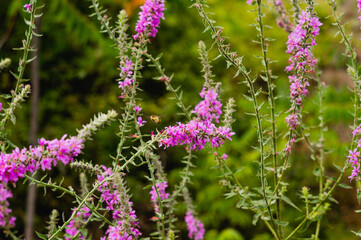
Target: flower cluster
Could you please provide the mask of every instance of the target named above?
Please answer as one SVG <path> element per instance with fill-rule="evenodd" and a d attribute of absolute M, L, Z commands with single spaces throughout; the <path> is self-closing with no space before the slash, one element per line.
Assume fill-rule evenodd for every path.
<path fill-rule="evenodd" d="M 164 0 L 146 0 L 144 4 L 141 8 L 142 11 L 139 14 L 139 18 L 137 22 L 135 30 L 138 33 L 133 36 L 133 38 L 138 41 L 141 36 L 153 37 L 154 38 L 155 37 L 157 32 L 160 25 L 160 19 L 164 19 Z"/>
<path fill-rule="evenodd" d="M 83 147 L 82 143 L 83 140 L 73 137 L 67 139 L 65 134 L 60 140 L 56 139 L 48 141 L 43 138 L 39 140 L 39 146 L 34 147 L 30 145 L 29 149 L 24 148 L 21 150 L 18 148 L 14 149 L 11 153 L 7 154 L 1 153 L 0 158 L 0 181 L 4 183 L 12 182 L 13 183 L 17 182 L 20 177 L 21 179 L 28 170 L 31 174 L 40 167 L 44 170 L 46 169 L 50 170 L 52 165 L 56 166 L 58 161 L 62 161 L 65 165 L 73 161 L 75 157 L 79 155 Z"/>
<path fill-rule="evenodd" d="M 67 224 L 66 229 L 65 231 L 68 236 L 65 236 L 65 240 L 69 240 L 75 238 L 73 237 L 77 237 L 77 239 L 85 239 L 81 232 L 79 233 L 81 225 L 91 216 L 90 209 L 87 207 L 82 207 L 76 215 L 76 218 L 70 221 L 68 225 Z"/>
<path fill-rule="evenodd" d="M 126 58 L 124 62 L 121 62 L 120 70 L 121 68 L 120 76 L 122 80 L 120 80 L 118 81 L 119 85 L 119 89 L 120 87 L 122 89 L 122 93 L 120 97 L 118 98 L 123 98 L 128 95 L 132 87 L 134 82 L 133 77 L 134 63 L 130 60 Z"/>
<path fill-rule="evenodd" d="M 307 88 L 305 87 L 309 86 L 309 82 L 306 80 L 302 81 L 302 78 L 295 75 L 291 75 L 290 77 L 289 75 L 290 89 L 290 95 L 292 103 L 296 105 L 301 105 L 302 101 L 302 97 L 305 97 L 308 92 Z"/>
<path fill-rule="evenodd" d="M 293 25 L 291 21 L 281 0 L 276 0 L 274 1 L 276 8 L 276 9 L 279 15 L 277 19 L 277 22 L 278 26 L 279 26 L 287 32 L 289 33 L 292 31 L 293 27 Z"/>
<path fill-rule="evenodd" d="M 106 232 L 106 236 L 102 237 L 101 240 L 126 240 L 138 238 L 141 234 L 138 228 L 139 228 L 135 212 L 132 208 L 133 203 L 129 201 L 129 197 L 123 180 L 119 173 L 115 173 L 111 168 L 107 168 L 103 166 L 104 173 L 97 175 L 97 180 L 95 183 L 95 185 L 101 184 L 98 189 L 101 193 L 101 200 L 106 203 L 107 209 L 112 211 L 112 217 L 116 224 L 113 226 L 109 226 Z"/>
<path fill-rule="evenodd" d="M 316 37 L 319 33 L 319 28 L 322 24 L 317 17 L 311 15 L 311 13 L 303 11 L 299 16 L 298 23 L 291 33 L 288 38 L 287 45 L 287 53 L 292 55 L 291 56 L 288 61 L 289 61 L 290 65 L 286 67 L 286 71 L 298 70 L 307 71 L 313 71 L 315 65 L 317 61 L 313 56 L 311 48 L 316 45 Z"/>
<path fill-rule="evenodd" d="M 2 111 L 2 103 L 0 103 L 0 111 Z"/>
<path fill-rule="evenodd" d="M 222 113 L 221 106 L 222 108 L 222 104 L 218 101 L 217 96 L 218 98 L 218 93 L 213 89 L 208 89 L 208 91 L 207 92 L 205 88 L 203 88 L 200 94 L 200 96 L 205 99 L 199 103 L 195 108 L 196 109 L 192 112 L 194 113 L 204 122 L 212 122 L 213 120 L 217 123 L 219 122 L 219 118 Z"/>
<path fill-rule="evenodd" d="M 168 185 L 167 181 L 163 182 L 156 183 L 156 189 L 153 185 L 152 188 L 153 189 L 149 192 L 151 196 L 151 200 L 153 203 L 153 207 L 154 205 L 155 212 L 159 212 L 158 199 L 157 191 L 158 191 L 159 197 L 161 201 L 162 201 L 169 198 L 169 193 L 166 193 L 165 189 L 169 186 Z"/>
<path fill-rule="evenodd" d="M 205 231 L 203 223 L 198 219 L 194 217 L 190 211 L 187 211 L 186 213 L 185 220 L 188 230 L 188 236 L 190 239 L 197 240 L 202 240 L 204 237 Z"/>
<path fill-rule="evenodd" d="M 7 208 L 9 204 L 6 199 L 12 197 L 11 192 L 5 188 L 5 184 L 9 183 L 16 183 L 20 178 L 24 177 L 25 173 L 28 172 L 32 173 L 41 167 L 43 170 L 48 169 L 50 170 L 52 165 L 56 165 L 58 161 L 62 161 L 65 165 L 73 161 L 75 157 L 79 155 L 83 146 L 82 144 L 83 140 L 73 137 L 67 139 L 65 134 L 60 140 L 56 139 L 48 141 L 43 138 L 39 140 L 39 146 L 34 147 L 30 145 L 29 149 L 24 148 L 21 150 L 18 148 L 14 149 L 10 154 L 1 153 L 0 158 L 0 179 L 1 183 L 0 190 L 1 200 L 0 198 L 1 205 L 0 226 L 4 226 L 6 225 L 13 226 L 14 224 L 15 218 L 8 216 L 11 210 Z"/>
<path fill-rule="evenodd" d="M 192 150 L 196 149 L 199 150 L 205 147 L 206 143 L 211 143 L 213 147 L 220 147 L 226 139 L 231 140 L 231 136 L 234 134 L 229 127 L 223 126 L 217 127 L 213 122 L 213 121 L 218 123 L 221 112 L 222 114 L 221 108 L 222 104 L 217 100 L 219 94 L 212 88 L 203 88 L 200 95 L 203 99 L 195 108 L 194 112 L 197 117 L 185 124 L 181 123 L 176 123 L 178 125 L 166 127 L 164 131 L 165 138 L 160 140 L 160 146 L 164 145 L 165 148 L 178 145 L 189 145 Z"/>
<path fill-rule="evenodd" d="M 0 183 L 0 227 L 4 227 L 2 228 L 9 227 L 14 227 L 16 218 L 11 216 L 10 217 L 10 213 L 13 211 L 10 209 L 9 208 L 9 203 L 7 199 L 10 198 L 12 198 L 12 194 L 10 190 L 7 189 L 4 183 Z"/>
<path fill-rule="evenodd" d="M 289 111 L 293 112 L 285 118 L 291 130 L 300 124 L 300 110 L 302 107 L 302 101 L 308 92 L 307 87 L 309 83 L 303 74 L 313 70 L 317 61 L 313 56 L 312 49 L 316 44 L 316 37 L 319 33 L 319 28 L 322 24 L 317 17 L 310 12 L 303 11 L 299 16 L 298 22 L 296 26 L 290 34 L 288 38 L 286 52 L 292 56 L 288 59 L 290 65 L 286 67 L 286 71 L 294 71 L 295 73 L 289 77 L 291 102 L 292 106 Z M 286 150 L 292 145 L 289 142 Z"/>
<path fill-rule="evenodd" d="M 349 177 L 350 180 L 357 179 L 355 180 L 359 180 L 361 179 L 360 174 L 360 163 L 359 159 L 361 155 L 359 150 L 357 149 L 361 147 L 361 139 L 359 139 L 358 142 L 357 148 L 356 148 L 353 150 L 349 150 L 349 155 L 347 156 L 348 160 L 352 165 L 353 168 L 352 171 L 351 175 Z M 352 132 L 353 136 L 354 137 L 355 137 L 360 134 L 361 130 L 361 124 Z"/>

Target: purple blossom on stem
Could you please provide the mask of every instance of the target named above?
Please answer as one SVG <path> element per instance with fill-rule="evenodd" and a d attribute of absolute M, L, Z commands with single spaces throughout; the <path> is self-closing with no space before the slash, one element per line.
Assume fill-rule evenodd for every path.
<path fill-rule="evenodd" d="M 138 113 L 143 109 L 137 105 L 133 108 L 136 113 Z"/>
<path fill-rule="evenodd" d="M 310 12 L 303 11 L 299 16 L 298 23 L 291 33 L 288 38 L 287 45 L 287 49 L 286 53 L 291 54 L 291 56 L 288 60 L 290 64 L 287 68 L 286 66 L 286 71 L 298 70 L 309 71 L 313 71 L 315 65 L 317 61 L 312 54 L 311 47 L 316 45 L 316 37 L 319 33 L 319 28 L 322 24 L 317 17 L 312 16 Z"/>
<path fill-rule="evenodd" d="M 153 186 L 152 185 L 152 190 L 149 192 L 151 196 L 151 200 L 153 204 L 155 211 L 155 212 L 159 212 L 158 199 L 158 197 L 157 193 L 158 190 L 159 197 L 161 201 L 162 201 L 169 198 L 169 193 L 166 193 L 165 189 L 169 186 L 168 185 L 167 181 L 163 182 L 156 183 L 156 188 Z M 156 190 L 157 189 L 157 191 Z"/>
<path fill-rule="evenodd" d="M 147 122 L 143 120 L 142 121 L 142 117 L 138 117 L 137 122 L 138 126 L 141 127 Z"/>
<path fill-rule="evenodd" d="M 297 105 L 301 105 L 302 101 L 302 97 L 306 96 L 306 95 L 308 92 L 307 88 L 305 87 L 309 86 L 309 82 L 307 81 L 302 81 L 302 78 L 295 75 L 291 75 L 293 76 L 289 76 L 290 88 L 290 95 L 292 103 Z"/>
<path fill-rule="evenodd" d="M 289 33 L 292 32 L 293 26 L 292 22 L 290 21 L 289 16 L 288 16 L 285 8 L 281 0 L 274 0 L 277 11 L 279 15 L 277 19 L 277 23 L 278 25 L 279 26 L 287 32 Z"/>
<path fill-rule="evenodd" d="M 352 133 L 353 137 L 354 137 L 360 132 L 361 128 L 361 123 Z"/>
<path fill-rule="evenodd" d="M 164 131 L 165 137 L 159 141 L 161 147 L 163 144 L 165 148 L 178 145 L 189 145 L 192 150 L 196 149 L 199 150 L 203 149 L 207 143 L 211 143 L 213 147 L 220 147 L 224 142 L 227 139 L 231 140 L 231 136 L 234 134 L 229 127 L 222 126 L 218 127 L 212 122 L 218 122 L 222 112 L 221 109 L 222 104 L 218 100 L 218 93 L 212 88 L 208 89 L 204 87 L 199 95 L 204 99 L 195 108 L 192 112 L 196 114 L 197 117 L 185 124 L 181 123 L 176 124 L 178 125 L 166 127 Z"/>
<path fill-rule="evenodd" d="M 247 0 L 247 4 L 250 5 L 252 5 L 250 4 L 254 1 L 252 0 Z"/>
<path fill-rule="evenodd" d="M 288 114 L 288 118 L 287 116 L 285 120 L 289 125 L 290 129 L 295 129 L 296 126 L 299 125 L 299 121 L 298 116 L 297 114 L 290 114 L 289 116 Z"/>
<path fill-rule="evenodd" d="M 146 0 L 143 6 L 141 6 L 141 12 L 139 12 L 139 18 L 136 25 L 135 29 L 137 33 L 132 37 L 136 40 L 140 40 L 138 39 L 142 36 L 151 37 L 155 38 L 157 32 L 160 25 L 160 19 L 164 19 L 164 0 Z"/>
<path fill-rule="evenodd" d="M 188 230 L 188 236 L 190 239 L 197 240 L 202 240 L 204 237 L 205 231 L 203 223 L 198 219 L 194 217 L 190 211 L 187 211 L 186 213 L 185 220 Z"/>
<path fill-rule="evenodd" d="M 194 113 L 203 121 L 206 122 L 212 122 L 213 120 L 217 123 L 219 122 L 219 118 L 222 113 L 221 109 L 222 105 L 217 99 L 218 95 L 215 89 L 211 89 L 207 90 L 203 88 L 200 94 L 200 95 L 204 100 L 199 103 L 198 104 L 193 112 Z"/>
<path fill-rule="evenodd" d="M 40 167 L 44 170 L 46 169 L 50 170 L 52 165 L 55 166 L 59 160 L 65 165 L 74 160 L 74 158 L 80 154 L 83 147 L 83 140 L 73 137 L 67 139 L 65 134 L 60 140 L 56 139 L 48 141 L 43 138 L 39 140 L 39 146 L 34 147 L 30 145 L 29 149 L 23 148 L 21 151 L 18 147 L 12 151 L 13 152 L 8 154 L 2 153 L 0 155 L 0 182 L 7 183 L 9 182 L 14 183 L 18 181 L 18 179 L 24 177 L 24 175 L 28 170 L 31 174 Z"/>
<path fill-rule="evenodd" d="M 349 152 L 348 158 L 350 162 L 354 165 L 357 164 L 358 160 L 359 156 L 360 158 L 360 153 L 361 152 L 357 151 L 357 148 L 352 151 L 350 149 Z"/>
<path fill-rule="evenodd" d="M 83 235 L 81 233 L 78 235 L 79 232 L 81 227 L 86 220 L 91 216 L 90 209 L 87 207 L 82 207 L 76 215 L 76 218 L 70 221 L 68 225 L 67 224 L 66 229 L 65 231 L 68 236 L 65 236 L 65 240 L 69 240 L 75 238 L 73 237 L 77 236 L 77 239 L 85 239 Z"/>
<path fill-rule="evenodd" d="M 57 164 L 58 161 L 62 161 L 65 165 L 73 161 L 75 157 L 79 155 L 83 146 L 83 140 L 73 137 L 67 139 L 65 134 L 60 140 L 56 139 L 48 141 L 43 138 L 39 140 L 39 145 L 34 147 L 30 145 L 29 149 L 24 148 L 22 149 L 16 148 L 10 153 L 1 153 L 0 156 L 0 202 L 0 226 L 14 226 L 15 218 L 9 217 L 9 213 L 11 213 L 11 209 L 7 209 L 9 204 L 6 199 L 12 197 L 11 192 L 6 189 L 5 184 L 9 183 L 16 183 L 21 178 L 23 178 L 26 172 L 32 173 L 41 167 L 42 170 L 49 169 Z"/>
<path fill-rule="evenodd" d="M 122 89 L 122 93 L 120 97 L 118 98 L 122 98 L 128 95 L 129 92 L 133 85 L 134 81 L 133 76 L 134 64 L 131 60 L 127 59 L 124 60 L 126 61 L 121 61 L 121 63 L 120 70 L 121 70 L 120 74 L 121 80 L 118 81 L 119 85 L 120 86 L 118 87 Z"/>
<path fill-rule="evenodd" d="M 107 209 L 112 211 L 112 218 L 116 223 L 115 227 L 113 226 L 109 226 L 106 232 L 106 236 L 105 236 L 100 239 L 105 240 L 107 239 L 112 240 L 132 240 L 137 238 L 141 235 L 138 224 L 137 219 L 135 212 L 132 208 L 133 203 L 131 202 L 127 193 L 124 182 L 119 173 L 114 173 L 111 168 L 107 168 L 103 166 L 104 173 L 97 175 L 97 180 L 94 185 L 96 185 L 103 181 L 104 181 L 101 185 L 97 188 L 101 193 L 101 201 L 106 203 Z M 106 178 L 110 178 L 106 181 L 105 180 Z"/>
<path fill-rule="evenodd" d="M 2 103 L 0 101 L 0 111 L 4 110 L 2 108 Z"/>
<path fill-rule="evenodd" d="M 31 11 L 31 4 L 29 3 L 30 4 L 26 4 L 22 7 L 26 8 L 26 11 L 29 12 Z"/>
<path fill-rule="evenodd" d="M 10 213 L 13 211 L 9 208 L 9 203 L 7 199 L 13 197 L 11 191 L 7 189 L 4 183 L 0 183 L 0 227 L 4 227 L 2 228 L 9 227 L 14 227 L 16 218 L 11 216 L 10 217 Z"/>

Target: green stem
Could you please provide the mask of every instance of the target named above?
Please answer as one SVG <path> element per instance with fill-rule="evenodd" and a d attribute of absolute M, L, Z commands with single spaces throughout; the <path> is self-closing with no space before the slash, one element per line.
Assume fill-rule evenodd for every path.
<path fill-rule="evenodd" d="M 209 28 L 221 55 L 226 59 L 227 63 L 231 65 L 237 69 L 237 72 L 241 73 L 246 79 L 246 84 L 249 89 L 248 91 L 251 95 L 252 100 L 256 118 L 257 122 L 257 132 L 259 144 L 260 151 L 260 155 L 261 175 L 260 173 L 261 181 L 262 195 L 264 200 L 266 204 L 267 211 L 273 228 L 276 229 L 276 225 L 275 225 L 266 191 L 265 169 L 264 154 L 264 149 L 263 128 L 261 123 L 260 106 L 258 105 L 257 96 L 251 79 L 248 72 L 245 67 L 242 63 L 240 58 L 238 58 L 236 53 L 231 53 L 229 50 L 230 45 L 229 44 L 226 50 L 224 43 L 223 45 L 224 38 L 220 35 L 221 31 L 216 29 L 213 23 L 214 21 L 209 19 L 203 8 L 202 4 L 200 0 L 196 0 L 196 4 L 194 4 L 200 15 L 204 20 L 204 25 Z"/>
<path fill-rule="evenodd" d="M 345 171 L 347 167 L 347 163 L 346 163 L 342 171 L 336 181 L 332 187 L 328 192 L 315 207 L 310 213 L 309 216 L 312 216 L 313 212 L 314 214 L 328 198 L 334 190 L 341 180 Z M 303 225 L 307 222 L 308 218 L 308 216 L 306 216 L 296 228 L 283 240 L 287 240 L 289 239 L 296 233 L 300 230 Z"/>
<path fill-rule="evenodd" d="M 180 97 L 177 93 L 176 91 L 170 83 L 171 79 L 170 77 L 169 79 L 164 81 L 167 89 L 171 91 L 176 99 L 179 106 L 182 109 L 188 120 L 191 120 L 191 116 L 190 116 L 189 112 L 183 103 Z M 154 59 L 153 56 L 147 53 L 144 53 L 145 56 L 150 60 L 151 60 L 158 72 L 161 76 L 167 78 L 165 74 L 163 69 L 162 69 L 160 64 L 159 59 Z"/>
<path fill-rule="evenodd" d="M 15 98 L 19 91 L 20 84 L 23 83 L 23 77 L 25 70 L 26 66 L 28 63 L 28 54 L 31 48 L 30 46 L 35 26 L 35 18 L 36 12 L 37 6 L 36 8 L 37 1 L 34 1 L 33 5 L 31 6 L 32 10 L 30 14 L 30 19 L 28 29 L 25 34 L 26 36 L 26 40 L 24 40 L 22 49 L 24 50 L 23 55 L 19 62 L 17 80 L 15 89 L 13 94 L 12 95 L 12 100 L 13 102 Z M 2 119 L 1 126 L 4 130 L 6 123 L 10 117 L 10 116 L 6 110 L 5 112 L 5 117 Z"/>
<path fill-rule="evenodd" d="M 257 12 L 258 18 L 257 20 L 258 24 L 259 36 L 261 43 L 262 52 L 263 58 L 263 64 L 265 69 L 266 79 L 268 91 L 268 100 L 270 107 L 271 122 L 272 134 L 271 136 L 272 140 L 272 155 L 274 172 L 274 176 L 273 180 L 274 182 L 274 186 L 276 186 L 278 182 L 278 178 L 277 173 L 278 173 L 277 166 L 277 157 L 276 134 L 275 116 L 274 93 L 274 87 L 270 72 L 269 61 L 267 55 L 267 48 L 265 39 L 264 34 L 262 18 L 263 15 L 261 10 L 262 2 L 261 0 L 257 0 Z M 279 193 L 280 192 L 276 191 L 276 219 L 281 222 L 280 204 L 279 197 Z M 278 234 L 282 240 L 282 233 L 281 226 L 279 225 L 277 226 Z"/>

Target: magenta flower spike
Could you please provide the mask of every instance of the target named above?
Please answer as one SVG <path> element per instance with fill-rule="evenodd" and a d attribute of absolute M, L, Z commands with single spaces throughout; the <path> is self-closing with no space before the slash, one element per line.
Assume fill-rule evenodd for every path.
<path fill-rule="evenodd" d="M 193 216 L 191 212 L 187 211 L 185 218 L 185 221 L 187 225 L 188 231 L 188 237 L 193 240 L 203 240 L 204 238 L 205 231 L 203 223 L 198 219 Z"/>
<path fill-rule="evenodd" d="M 155 38 L 157 32 L 160 25 L 160 20 L 163 19 L 164 21 L 164 0 L 146 0 L 143 6 L 141 6 L 141 10 L 142 10 L 139 14 L 139 18 L 136 25 L 135 29 L 137 33 L 133 36 L 134 40 L 138 40 L 142 36 Z"/>

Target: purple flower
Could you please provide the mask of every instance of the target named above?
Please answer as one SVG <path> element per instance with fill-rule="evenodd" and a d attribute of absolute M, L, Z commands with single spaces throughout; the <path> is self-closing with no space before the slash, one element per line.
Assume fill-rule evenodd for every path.
<path fill-rule="evenodd" d="M 138 113 L 143 109 L 137 105 L 133 108 L 136 113 Z"/>
<path fill-rule="evenodd" d="M 97 180 L 95 183 L 95 185 L 105 180 L 103 179 L 110 178 L 101 184 L 98 189 L 101 193 L 101 201 L 106 203 L 107 207 L 106 208 L 112 212 L 113 221 L 116 223 L 116 226 L 109 226 L 106 232 L 106 236 L 105 236 L 100 239 L 109 239 L 130 240 L 137 239 L 141 234 L 138 228 L 139 228 L 135 212 L 132 208 L 133 203 L 129 199 L 128 191 L 122 178 L 119 173 L 114 173 L 112 169 L 102 166 L 103 170 L 103 174 L 97 175 Z"/>
<path fill-rule="evenodd" d="M 250 4 L 254 1 L 252 0 L 247 0 L 247 4 L 250 5 L 252 5 Z"/>
<path fill-rule="evenodd" d="M 355 165 L 358 161 L 359 156 L 360 158 L 360 153 L 361 152 L 357 151 L 357 148 L 353 150 L 354 151 L 349 150 L 349 154 L 348 157 L 350 162 Z"/>
<path fill-rule="evenodd" d="M 30 4 L 26 4 L 22 7 L 26 8 L 26 11 L 29 12 L 31 11 L 31 4 L 29 3 Z"/>
<path fill-rule="evenodd" d="M 196 114 L 197 117 L 185 124 L 181 123 L 176 123 L 178 125 L 166 127 L 164 131 L 165 137 L 159 141 L 161 147 L 163 144 L 165 148 L 178 145 L 189 145 L 192 150 L 196 149 L 199 150 L 203 149 L 207 143 L 211 143 L 212 147 L 218 147 L 222 145 L 226 139 L 231 140 L 231 136 L 234 134 L 229 127 L 222 126 L 218 127 L 212 122 L 218 122 L 222 112 L 221 109 L 222 105 L 218 99 L 218 93 L 212 88 L 208 89 L 204 87 L 199 95 L 204 99 L 195 108 L 192 112 Z"/>
<path fill-rule="evenodd" d="M 359 133 L 361 128 L 361 123 L 352 133 L 353 137 L 354 137 Z"/>
<path fill-rule="evenodd" d="M 206 90 L 207 89 L 203 88 L 200 94 L 200 96 L 205 99 L 199 103 L 195 108 L 196 109 L 192 112 L 194 113 L 203 121 L 210 122 L 214 121 L 218 123 L 219 122 L 219 118 L 222 113 L 221 109 L 222 105 L 217 99 L 218 95 L 216 91 L 214 89 L 210 89 Z"/>
<path fill-rule="evenodd" d="M 74 158 L 80 154 L 83 147 L 83 140 L 73 137 L 66 139 L 66 134 L 60 140 L 56 139 L 49 141 L 42 138 L 38 141 L 40 145 L 35 147 L 30 146 L 29 149 L 23 148 L 21 151 L 18 147 L 8 154 L 2 153 L 0 155 L 0 181 L 4 183 L 12 182 L 13 183 L 17 182 L 19 178 L 22 178 L 27 171 L 31 173 L 38 169 L 40 166 L 43 170 L 47 169 L 50 170 L 52 165 L 55 166 L 59 160 L 65 164 L 65 165 L 74 160 Z"/>
<path fill-rule="evenodd" d="M 14 227 L 15 225 L 15 217 L 10 216 L 10 214 L 12 211 L 9 207 L 9 203 L 7 199 L 10 198 L 14 197 L 13 196 L 10 190 L 7 189 L 4 183 L 0 183 L 0 227 L 4 227 L 2 228 L 9 227 Z"/>
<path fill-rule="evenodd" d="M 78 213 L 76 214 L 76 218 L 70 221 L 66 228 L 65 233 L 66 231 L 67 236 L 65 236 L 65 240 L 69 240 L 74 238 L 78 233 L 79 232 L 81 227 L 83 224 L 83 222 L 87 221 L 87 220 L 90 216 L 91 215 L 90 210 L 88 207 L 82 207 Z M 85 239 L 81 232 L 76 239 Z"/>
<path fill-rule="evenodd" d="M 289 124 L 290 128 L 290 129 L 294 129 L 297 125 L 299 125 L 298 115 L 296 114 L 289 114 L 291 115 L 287 115 L 289 116 L 285 118 L 287 119 L 285 119 L 288 124 Z"/>
<path fill-rule="evenodd" d="M 162 201 L 169 198 L 169 193 L 166 193 L 165 190 L 168 186 L 168 185 L 167 181 L 163 182 L 156 183 L 156 188 L 155 190 L 154 186 L 152 186 L 152 190 L 149 192 L 151 196 L 151 200 L 153 203 L 153 207 L 154 205 L 155 212 L 159 212 L 158 200 L 158 196 L 156 190 L 158 191 L 159 197 L 161 201 Z"/>
<path fill-rule="evenodd" d="M 315 65 L 317 61 L 313 56 L 311 51 L 311 47 L 316 45 L 315 41 L 316 37 L 319 33 L 319 28 L 322 24 L 317 17 L 313 17 L 310 12 L 303 11 L 299 16 L 298 23 L 291 33 L 288 38 L 287 45 L 287 53 L 292 54 L 288 61 L 290 65 L 286 67 L 286 71 L 299 70 L 309 71 L 313 71 Z"/>
<path fill-rule="evenodd" d="M 138 117 L 137 122 L 138 126 L 142 127 L 146 122 L 147 121 L 143 121 L 142 118 L 143 117 Z"/>
<path fill-rule="evenodd" d="M 2 108 L 2 103 L 0 101 L 0 111 L 4 110 Z"/>
<path fill-rule="evenodd" d="M 188 230 L 188 236 L 190 239 L 197 240 L 202 240 L 204 237 L 205 231 L 203 223 L 198 219 L 194 217 L 190 211 L 187 211 L 186 213 L 185 220 Z"/>
<path fill-rule="evenodd" d="M 139 14 L 139 18 L 137 22 L 136 27 L 135 29 L 137 33 L 132 37 L 136 40 L 140 40 L 138 39 L 143 36 L 146 37 L 155 37 L 157 32 L 158 32 L 157 28 L 159 28 L 160 24 L 160 19 L 164 19 L 164 14 L 163 12 L 165 8 L 164 5 L 164 0 L 146 0 L 143 6 L 141 6 L 141 10 L 142 10 Z"/>
<path fill-rule="evenodd" d="M 359 174 L 360 176 L 360 166 L 359 164 L 355 166 L 353 166 L 353 169 L 351 174 L 348 178 L 350 179 L 351 182 L 353 179 L 360 179 Z"/>

